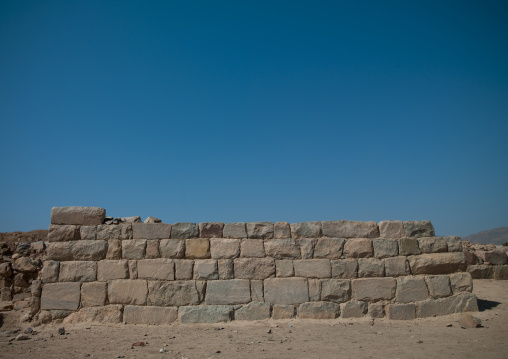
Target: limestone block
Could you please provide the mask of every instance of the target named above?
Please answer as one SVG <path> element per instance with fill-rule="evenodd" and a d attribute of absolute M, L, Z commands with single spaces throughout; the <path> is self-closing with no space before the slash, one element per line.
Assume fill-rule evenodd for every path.
<path fill-rule="evenodd" d="M 89 282 L 97 280 L 97 273 L 96 262 L 92 261 L 70 261 L 66 262 L 62 262 L 60 265 L 59 282 Z"/>
<path fill-rule="evenodd" d="M 360 318 L 366 315 L 368 310 L 368 303 L 361 301 L 350 301 L 340 305 L 341 310 L 340 308 L 341 316 L 343 318 Z"/>
<path fill-rule="evenodd" d="M 414 303 L 409 303 L 407 304 L 388 304 L 386 307 L 386 311 L 388 319 L 395 320 L 410 320 L 415 319 L 416 315 L 416 307 Z"/>
<path fill-rule="evenodd" d="M 331 260 L 332 276 L 334 278 L 349 279 L 356 278 L 358 273 L 358 259 L 342 259 L 338 260 Z"/>
<path fill-rule="evenodd" d="M 147 240 L 145 255 L 146 260 L 147 259 L 151 259 L 160 258 L 159 245 L 159 240 Z"/>
<path fill-rule="evenodd" d="M 129 278 L 132 279 L 136 279 L 138 278 L 137 261 L 135 260 L 130 260 L 128 261 L 129 273 Z"/>
<path fill-rule="evenodd" d="M 223 237 L 226 238 L 247 238 L 247 234 L 246 225 L 244 222 L 239 222 L 235 223 L 227 223 L 224 225 L 223 232 Z"/>
<path fill-rule="evenodd" d="M 340 312 L 340 308 L 339 304 L 327 302 L 307 302 L 299 305 L 298 310 L 298 317 L 302 319 L 334 319 L 338 317 Z"/>
<path fill-rule="evenodd" d="M 180 307 L 178 315 L 180 323 L 212 323 L 227 322 L 232 320 L 234 311 L 232 306 L 222 305 L 212 305 L 210 306 L 186 306 Z"/>
<path fill-rule="evenodd" d="M 97 228 L 96 236 L 98 240 L 103 240 L 118 239 L 122 240 L 127 239 L 132 239 L 133 235 L 132 224 L 130 223 L 123 223 L 116 225 L 108 225 L 104 224 L 102 225 L 98 225 Z"/>
<path fill-rule="evenodd" d="M 274 225 L 274 238 L 276 239 L 291 238 L 291 231 L 290 226 L 288 222 L 275 222 Z"/>
<path fill-rule="evenodd" d="M 384 277 L 385 273 L 384 261 L 380 259 L 374 258 L 359 258 L 358 261 L 358 278 L 379 277 Z"/>
<path fill-rule="evenodd" d="M 473 279 L 489 279 L 493 278 L 493 267 L 495 266 L 485 265 L 469 265 L 467 268 L 467 273 L 468 271 L 471 275 Z"/>
<path fill-rule="evenodd" d="M 161 219 L 154 217 L 148 216 L 150 217 L 148 217 L 142 222 L 145 223 L 162 223 Z"/>
<path fill-rule="evenodd" d="M 161 257 L 166 258 L 184 258 L 185 254 L 185 240 L 175 239 L 161 239 L 159 243 L 159 249 Z"/>
<path fill-rule="evenodd" d="M 477 299 L 475 295 L 471 293 L 464 293 L 449 297 L 423 301 L 417 303 L 417 317 L 420 318 L 447 315 L 457 313 L 471 311 L 478 311 Z"/>
<path fill-rule="evenodd" d="M 108 285 L 108 296 L 110 304 L 122 304 L 145 305 L 148 292 L 147 287 L 147 281 L 138 279 L 119 279 L 110 281 Z"/>
<path fill-rule="evenodd" d="M 415 238 L 401 238 L 398 240 L 399 254 L 399 255 L 403 256 L 414 255 L 418 255 L 421 253 L 418 244 L 418 240 Z"/>
<path fill-rule="evenodd" d="M 490 251 L 477 251 L 476 254 L 480 259 L 482 259 L 485 264 L 498 265 L 503 265 L 508 263 L 508 258 L 506 254 L 506 252 L 499 250 L 492 250 Z"/>
<path fill-rule="evenodd" d="M 107 283 L 103 282 L 91 282 L 87 283 L 83 283 L 81 287 L 81 307 L 99 306 L 103 306 L 106 304 L 107 294 Z"/>
<path fill-rule="evenodd" d="M 193 273 L 194 261 L 192 260 L 176 259 L 178 260 L 174 260 L 175 264 L 175 279 L 178 280 L 189 280 L 193 278 Z"/>
<path fill-rule="evenodd" d="M 433 276 L 426 276 L 425 279 L 430 296 L 435 299 L 452 295 L 452 291 L 450 285 L 450 279 L 448 275 L 437 275 Z"/>
<path fill-rule="evenodd" d="M 175 280 L 174 265 L 173 260 L 165 258 L 159 258 L 157 259 L 153 259 L 137 260 L 137 265 L 138 279 L 157 280 Z"/>
<path fill-rule="evenodd" d="M 80 227 L 76 225 L 58 225 L 50 224 L 48 232 L 48 242 L 71 241 L 81 240 L 80 233 Z"/>
<path fill-rule="evenodd" d="M 108 240 L 108 247 L 106 257 L 106 259 L 114 260 L 118 260 L 122 258 L 122 241 L 118 239 L 111 239 L 113 240 Z"/>
<path fill-rule="evenodd" d="M 385 317 L 385 305 L 381 303 L 369 303 L 368 306 L 368 315 L 372 318 L 381 318 Z"/>
<path fill-rule="evenodd" d="M 218 261 L 217 259 L 218 273 L 219 279 L 223 280 L 230 279 L 234 279 L 234 270 L 233 261 L 230 259 L 219 259 Z"/>
<path fill-rule="evenodd" d="M 403 222 L 404 229 L 405 229 L 407 237 L 431 237 L 435 236 L 434 228 L 430 220 L 426 220 L 424 221 L 407 221 Z"/>
<path fill-rule="evenodd" d="M 277 260 L 275 261 L 276 271 L 276 277 L 290 277 L 294 276 L 294 273 L 293 260 Z"/>
<path fill-rule="evenodd" d="M 319 301 L 321 298 L 321 280 L 317 279 L 308 279 L 309 295 L 309 301 Z"/>
<path fill-rule="evenodd" d="M 143 259 L 145 255 L 146 245 L 146 240 L 140 239 L 134 239 L 132 240 L 126 240 L 122 241 L 122 255 L 124 259 L 128 259 L 132 260 L 137 259 Z"/>
<path fill-rule="evenodd" d="M 395 297 L 396 285 L 396 280 L 393 278 L 365 278 L 361 279 L 356 279 L 352 280 L 351 286 L 352 290 L 352 297 L 356 300 L 371 302 L 382 300 L 390 300 Z"/>
<path fill-rule="evenodd" d="M 495 265 L 493 271 L 493 278 L 497 280 L 504 280 L 508 279 L 508 265 Z"/>
<path fill-rule="evenodd" d="M 274 234 L 274 226 L 272 222 L 250 222 L 246 224 L 247 232 L 247 237 L 255 239 L 272 239 Z"/>
<path fill-rule="evenodd" d="M 133 235 L 133 239 L 167 239 L 172 238 L 172 228 L 171 224 L 161 223 L 133 223 L 132 225 Z"/>
<path fill-rule="evenodd" d="M 401 238 L 405 236 L 405 230 L 402 221 L 398 220 L 390 220 L 386 221 L 383 221 L 379 222 L 378 226 L 380 233 L 380 237 L 383 238 Z"/>
<path fill-rule="evenodd" d="M 275 304 L 274 306 L 273 304 L 272 314 L 272 318 L 275 320 L 287 319 L 291 319 L 295 317 L 295 313 L 296 309 L 294 305 L 287 305 Z"/>
<path fill-rule="evenodd" d="M 141 306 L 135 306 L 127 305 L 124 309 L 123 321 L 127 324 L 161 325 L 165 325 L 173 323 L 177 320 L 178 316 L 178 308 L 174 307 Z"/>
<path fill-rule="evenodd" d="M 239 257 L 240 253 L 240 246 L 241 240 L 239 239 L 219 238 L 215 238 L 210 240 L 210 249 L 211 257 L 217 259 L 230 259 Z"/>
<path fill-rule="evenodd" d="M 328 279 L 321 281 L 321 300 L 339 303 L 348 302 L 351 298 L 351 289 L 349 280 Z"/>
<path fill-rule="evenodd" d="M 80 302 L 80 283 L 74 282 L 70 282 L 66 283 L 49 283 L 43 285 L 41 297 L 41 310 L 47 310 L 55 309 L 60 310 L 77 310 Z"/>
<path fill-rule="evenodd" d="M 58 242 L 53 242 L 48 245 L 47 252 L 47 260 L 63 261 L 82 260 L 87 261 L 91 260 L 95 261 L 100 260 L 105 258 L 107 251 L 107 241 L 97 240 L 79 240 L 81 241 Z"/>
<path fill-rule="evenodd" d="M 209 305 L 230 304 L 239 304 L 251 302 L 250 285 L 249 280 L 241 279 L 233 279 L 231 280 L 227 280 L 209 281 L 207 284 L 205 300 L 205 304 Z"/>
<path fill-rule="evenodd" d="M 173 306 L 198 305 L 204 300 L 206 282 L 202 281 L 173 281 L 169 282 L 153 281 L 148 281 L 148 293 L 147 305 L 164 306 L 162 307 Z"/>
<path fill-rule="evenodd" d="M 398 256 L 398 241 L 393 239 L 374 239 L 373 242 L 374 257 L 380 259 L 391 257 Z"/>
<path fill-rule="evenodd" d="M 239 309 L 235 312 L 235 320 L 260 320 L 269 319 L 271 312 L 271 308 L 270 304 L 266 303 L 256 302 L 252 302 Z"/>
<path fill-rule="evenodd" d="M 424 254 L 417 256 L 411 256 L 408 258 L 411 271 L 414 274 L 447 274 L 463 270 L 466 268 L 465 257 L 462 252 L 452 252 L 450 253 L 444 253 Z"/>
<path fill-rule="evenodd" d="M 275 276 L 275 263 L 274 259 L 270 258 L 238 258 L 234 260 L 234 270 L 235 278 L 246 279 L 263 279 Z"/>
<path fill-rule="evenodd" d="M 277 259 L 299 259 L 301 255 L 300 254 L 300 250 L 296 243 L 294 239 L 288 238 L 290 239 L 278 239 L 266 240 L 264 243 L 264 249 L 267 256 L 273 257 Z"/>
<path fill-rule="evenodd" d="M 379 230 L 376 222 L 349 221 L 347 220 L 339 220 L 337 221 L 322 221 L 322 230 L 323 236 L 331 237 L 348 238 L 379 238 Z"/>
<path fill-rule="evenodd" d="M 314 278 L 331 278 L 331 269 L 330 260 L 326 259 L 313 259 L 311 260 L 296 260 L 292 263 L 294 264 L 295 276 L 299 277 Z"/>
<path fill-rule="evenodd" d="M 456 273 L 449 275 L 451 288 L 453 292 L 453 294 L 457 294 L 463 292 L 472 292 L 473 288 L 473 282 L 471 274 L 466 272 L 467 273 Z"/>
<path fill-rule="evenodd" d="M 194 279 L 209 280 L 218 279 L 218 271 L 217 260 L 211 259 L 207 260 L 196 260 L 194 263 Z"/>
<path fill-rule="evenodd" d="M 96 235 L 97 231 L 97 226 L 81 226 L 80 229 L 80 239 L 87 240 L 95 240 L 97 239 Z"/>
<path fill-rule="evenodd" d="M 206 238 L 195 238 L 191 239 L 185 239 L 185 257 L 188 259 L 201 259 L 210 258 L 210 241 Z"/>
<path fill-rule="evenodd" d="M 344 246 L 345 240 L 341 238 L 321 238 L 316 240 L 317 241 L 314 247 L 314 258 L 340 259 L 342 255 Z"/>
<path fill-rule="evenodd" d="M 344 249 L 344 253 L 345 257 L 350 258 L 364 258 L 373 256 L 373 248 L 371 239 L 363 238 L 353 238 L 355 239 L 350 239 L 345 242 Z"/>
<path fill-rule="evenodd" d="M 224 223 L 220 222 L 201 222 L 203 223 L 199 223 L 199 236 L 202 238 L 221 238 L 223 237 L 223 233 Z"/>
<path fill-rule="evenodd" d="M 96 207 L 53 207 L 51 213 L 51 224 L 68 225 L 99 225 L 103 223 L 106 213 L 105 209 Z"/>
<path fill-rule="evenodd" d="M 314 255 L 314 249 L 317 242 L 317 239 L 311 238 L 300 238 L 295 240 L 300 249 L 301 258 L 304 259 L 312 259 Z"/>
<path fill-rule="evenodd" d="M 14 276 L 13 285 L 14 283 L 14 288 L 19 287 L 23 288 L 27 288 L 30 286 L 27 280 L 27 275 L 23 273 L 16 273 Z M 20 291 L 23 291 L 21 288 Z"/>
<path fill-rule="evenodd" d="M 124 217 L 120 218 L 121 223 L 122 222 L 131 223 L 141 223 L 141 217 L 139 216 L 131 216 L 129 217 Z"/>
<path fill-rule="evenodd" d="M 291 223 L 290 226 L 292 238 L 314 238 L 321 237 L 321 222 L 317 221 L 310 221 L 312 222 Z"/>
<path fill-rule="evenodd" d="M 463 250 L 461 237 L 457 236 L 448 236 L 443 238 L 446 240 L 448 248 L 448 252 L 460 252 Z"/>
<path fill-rule="evenodd" d="M 42 275 L 42 282 L 45 283 L 51 283 L 56 282 L 58 281 L 59 271 L 60 262 L 51 260 L 50 260 L 43 262 Z"/>
<path fill-rule="evenodd" d="M 116 324 L 122 322 L 123 305 L 108 305 L 106 306 L 100 306 L 86 307 L 82 308 L 77 312 L 73 313 L 68 316 L 63 320 L 63 324 L 91 323 L 110 324 Z"/>
<path fill-rule="evenodd" d="M 307 280 L 306 278 L 269 278 L 264 280 L 264 301 L 273 304 L 300 304 L 309 301 L 309 296 Z"/>
<path fill-rule="evenodd" d="M 171 238 L 178 239 L 183 239 L 198 238 L 199 236 L 199 229 L 197 224 L 195 223 L 190 223 L 184 222 L 186 223 L 175 223 L 172 228 L 171 233 Z"/>
<path fill-rule="evenodd" d="M 423 277 L 417 277 L 408 276 L 397 278 L 396 301 L 399 303 L 406 303 L 419 301 L 426 300 L 429 294 L 426 283 Z"/>
<path fill-rule="evenodd" d="M 442 237 L 420 237 L 422 238 L 418 238 L 418 243 L 421 253 L 432 253 L 447 252 L 448 248 L 448 246 L 446 240 Z"/>
<path fill-rule="evenodd" d="M 404 276 L 409 274 L 409 264 L 405 256 L 398 256 L 396 257 L 392 257 L 383 259 L 385 266 L 385 276 L 389 277 L 393 277 Z"/>
<path fill-rule="evenodd" d="M 30 273 L 37 272 L 37 268 L 34 264 L 29 257 L 19 257 L 12 262 L 12 267 L 15 271 L 25 273 Z"/>
<path fill-rule="evenodd" d="M 263 280 L 250 280 L 251 293 L 252 301 L 260 302 L 264 302 L 264 297 Z"/>

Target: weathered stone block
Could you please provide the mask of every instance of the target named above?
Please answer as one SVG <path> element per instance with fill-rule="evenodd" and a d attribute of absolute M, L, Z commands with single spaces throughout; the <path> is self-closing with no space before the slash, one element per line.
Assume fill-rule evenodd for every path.
<path fill-rule="evenodd" d="M 457 294 L 463 292 L 472 292 L 473 288 L 473 282 L 472 277 L 470 273 L 454 273 L 456 274 L 452 274 L 448 277 L 450 278 L 450 283 L 453 294 Z"/>
<path fill-rule="evenodd" d="M 338 260 L 331 260 L 332 276 L 334 278 L 349 279 L 356 278 L 358 273 L 358 259 L 342 259 Z"/>
<path fill-rule="evenodd" d="M 399 255 L 403 256 L 414 255 L 418 255 L 421 253 L 418 244 L 418 240 L 415 238 L 402 238 L 398 240 L 399 254 Z"/>
<path fill-rule="evenodd" d="M 162 223 L 161 219 L 154 217 L 148 216 L 150 217 L 148 217 L 142 222 L 145 223 Z"/>
<path fill-rule="evenodd" d="M 99 306 L 103 306 L 106 304 L 107 292 L 107 284 L 104 282 L 91 282 L 87 283 L 83 283 L 81 287 L 81 307 Z"/>
<path fill-rule="evenodd" d="M 350 281 L 348 280 L 327 279 L 321 282 L 321 300 L 333 302 L 337 303 L 341 303 L 349 301 L 351 297 L 351 292 Z"/>
<path fill-rule="evenodd" d="M 32 273 L 37 272 L 37 268 L 34 264 L 29 257 L 22 257 L 15 259 L 12 263 L 12 267 L 15 271 L 25 273 Z"/>
<path fill-rule="evenodd" d="M 6 263 L 0 263 L 0 277 L 6 278 L 10 278 L 11 277 L 13 273 L 11 265 L 9 262 L 4 262 Z"/>
<path fill-rule="evenodd" d="M 292 263 L 294 264 L 295 276 L 299 277 L 314 278 L 331 278 L 331 269 L 330 260 L 326 259 L 313 259 L 311 260 L 296 260 Z"/>
<path fill-rule="evenodd" d="M 378 226 L 380 233 L 380 237 L 383 238 L 401 238 L 405 236 L 405 230 L 402 221 L 398 220 L 391 220 L 387 221 L 383 221 L 379 222 Z"/>
<path fill-rule="evenodd" d="M 290 224 L 292 238 L 314 238 L 321 237 L 321 222 L 317 221 L 312 221 L 310 222 L 294 223 Z"/>
<path fill-rule="evenodd" d="M 43 286 L 41 297 L 41 310 L 50 310 L 54 309 L 61 310 L 77 310 L 80 302 L 80 283 L 74 282 L 70 282 L 66 283 L 50 283 Z"/>
<path fill-rule="evenodd" d="M 175 279 L 178 280 L 189 280 L 193 278 L 193 272 L 194 262 L 193 260 L 189 260 L 177 259 L 178 260 L 174 260 L 175 264 Z"/>
<path fill-rule="evenodd" d="M 224 226 L 223 233 L 223 237 L 226 238 L 247 238 L 247 234 L 246 225 L 244 222 L 239 222 L 235 223 L 226 223 Z"/>
<path fill-rule="evenodd" d="M 270 318 L 271 308 L 270 304 L 266 303 L 256 302 L 252 302 L 239 309 L 235 312 L 235 320 L 264 320 Z"/>
<path fill-rule="evenodd" d="M 96 207 L 75 207 L 53 207 L 51 213 L 51 224 L 68 225 L 99 225 L 103 223 L 106 213 L 105 209 Z"/>
<path fill-rule="evenodd" d="M 251 291 L 251 295 L 252 301 L 260 302 L 264 302 L 264 297 L 263 280 L 250 280 Z"/>
<path fill-rule="evenodd" d="M 97 276 L 96 262 L 92 261 L 70 261 L 66 262 L 62 262 L 60 265 L 59 282 L 90 282 L 96 280 Z"/>
<path fill-rule="evenodd" d="M 351 284 L 352 290 L 352 298 L 363 301 L 372 302 L 382 300 L 390 300 L 395 297 L 396 285 L 396 280 L 393 278 L 365 278 L 363 279 L 354 279 Z"/>
<path fill-rule="evenodd" d="M 30 290 L 32 297 L 40 297 L 42 288 L 42 281 L 40 280 L 33 280 L 30 286 Z"/>
<path fill-rule="evenodd" d="M 360 318 L 366 315 L 368 310 L 368 305 L 366 302 L 360 301 L 350 301 L 348 302 L 340 305 L 341 309 L 340 308 L 342 318 Z"/>
<path fill-rule="evenodd" d="M 327 302 L 307 302 L 299 305 L 298 310 L 298 317 L 302 319 L 334 319 L 338 317 L 340 312 L 340 308 L 339 304 Z"/>
<path fill-rule="evenodd" d="M 129 273 L 129 278 L 132 279 L 137 279 L 138 277 L 137 264 L 137 260 L 130 260 L 128 261 Z"/>
<path fill-rule="evenodd" d="M 385 317 L 385 305 L 381 303 L 369 303 L 368 306 L 368 315 L 372 318 L 381 318 Z"/>
<path fill-rule="evenodd" d="M 76 225 L 56 225 L 50 224 L 48 232 L 48 242 L 71 241 L 81 240 L 80 233 L 80 227 Z"/>
<path fill-rule="evenodd" d="M 291 319 L 295 317 L 295 315 L 296 309 L 294 305 L 287 305 L 275 304 L 274 306 L 273 304 L 272 314 L 272 318 L 275 320 L 287 319 Z"/>
<path fill-rule="evenodd" d="M 133 223 L 132 225 L 133 235 L 133 239 L 168 239 L 172 237 L 172 228 L 171 224 L 161 223 Z"/>
<path fill-rule="evenodd" d="M 359 258 L 358 261 L 358 278 L 379 277 L 383 277 L 385 273 L 384 261 L 380 259 L 374 258 Z"/>
<path fill-rule="evenodd" d="M 148 292 L 146 280 L 134 279 L 126 280 L 128 279 L 119 279 L 110 281 L 108 285 L 108 296 L 110 304 L 122 304 L 145 305 Z"/>
<path fill-rule="evenodd" d="M 239 279 L 233 279 L 231 280 L 225 280 L 211 281 L 207 283 L 205 300 L 205 304 L 209 305 L 228 304 L 239 304 L 251 302 L 250 285 L 249 280 Z"/>
<path fill-rule="evenodd" d="M 102 306 L 86 307 L 82 308 L 77 312 L 71 314 L 64 319 L 63 324 L 88 323 L 113 324 L 122 323 L 122 317 L 123 309 L 122 305 L 108 305 L 106 306 Z"/>
<path fill-rule="evenodd" d="M 341 238 L 321 238 L 317 240 L 317 241 L 314 247 L 314 258 L 340 259 L 342 255 L 344 246 L 345 240 Z"/>
<path fill-rule="evenodd" d="M 373 253 L 372 240 L 365 238 L 353 238 L 355 239 L 350 239 L 345 242 L 344 249 L 344 253 L 345 257 L 350 258 L 361 258 L 372 257 Z"/>
<path fill-rule="evenodd" d="M 129 217 L 124 217 L 120 218 L 121 223 L 122 222 L 131 223 L 142 223 L 141 218 L 140 216 L 131 216 Z"/>
<path fill-rule="evenodd" d="M 247 232 L 247 237 L 255 239 L 272 239 L 274 234 L 274 226 L 272 222 L 250 222 L 246 224 Z"/>
<path fill-rule="evenodd" d="M 430 253 L 447 252 L 448 248 L 448 246 L 446 240 L 442 237 L 420 237 L 422 238 L 418 238 L 418 243 L 421 253 Z"/>
<path fill-rule="evenodd" d="M 321 298 L 321 280 L 319 279 L 308 279 L 309 297 L 309 301 L 319 301 Z"/>
<path fill-rule="evenodd" d="M 295 240 L 300 249 L 301 258 L 304 259 L 312 259 L 314 255 L 314 249 L 317 242 L 317 239 L 309 238 L 300 238 Z"/>
<path fill-rule="evenodd" d="M 476 254 L 480 259 L 482 259 L 485 264 L 498 265 L 503 265 L 508 263 L 508 258 L 506 252 L 499 250 L 493 250 L 489 251 L 477 251 Z"/>
<path fill-rule="evenodd" d="M 438 275 L 436 276 L 429 276 L 425 277 L 425 278 L 430 296 L 435 299 L 452 295 L 452 291 L 450 287 L 450 280 L 448 275 Z"/>
<path fill-rule="evenodd" d="M 123 321 L 127 324 L 163 325 L 173 323 L 177 320 L 178 316 L 178 309 L 175 307 L 168 307 L 146 306 L 135 306 L 127 305 L 124 309 Z"/>
<path fill-rule="evenodd" d="M 138 260 L 137 265 L 138 279 L 158 280 L 175 280 L 174 269 L 174 263 L 171 259 L 163 258 L 159 258 L 157 259 L 152 259 Z"/>
<path fill-rule="evenodd" d="M 430 220 L 426 220 L 424 221 L 407 221 L 403 222 L 404 229 L 405 229 L 407 237 L 431 237 L 435 236 L 434 228 Z"/>
<path fill-rule="evenodd" d="M 488 279 L 493 278 L 493 267 L 495 266 L 485 265 L 469 265 L 467 268 L 467 273 L 468 271 L 471 275 L 473 279 Z"/>
<path fill-rule="evenodd" d="M 420 301 L 428 299 L 428 290 L 424 278 L 420 277 L 414 277 L 408 276 L 406 277 L 401 277 L 397 278 L 396 301 L 400 303 L 406 303 Z"/>
<path fill-rule="evenodd" d="M 265 302 L 276 304 L 300 304 L 309 301 L 309 294 L 308 290 L 307 279 L 303 278 L 269 278 L 264 280 L 264 296 Z"/>
<path fill-rule="evenodd" d="M 203 223 L 199 223 L 199 234 L 201 238 L 221 238 L 223 237 L 223 233 L 224 223 L 220 222 L 201 222 Z"/>
<path fill-rule="evenodd" d="M 97 228 L 96 236 L 98 240 L 103 240 L 118 239 L 122 240 L 127 239 L 133 239 L 132 223 L 123 223 L 116 225 L 108 225 L 104 224 L 102 225 L 98 225 Z"/>
<path fill-rule="evenodd" d="M 42 282 L 45 283 L 51 283 L 56 282 L 58 281 L 59 271 L 60 262 L 56 261 L 48 260 L 43 263 L 42 274 Z"/>
<path fill-rule="evenodd" d="M 81 241 L 57 242 L 53 242 L 48 245 L 47 252 L 47 260 L 64 261 L 81 260 L 86 261 L 90 260 L 97 261 L 105 258 L 107 251 L 107 242 L 105 241 L 79 240 Z"/>
<path fill-rule="evenodd" d="M 97 226 L 81 226 L 80 229 L 80 239 L 87 240 L 95 240 L 97 239 L 96 235 L 97 231 Z"/>
<path fill-rule="evenodd" d="M 171 234 L 171 238 L 178 239 L 183 239 L 198 238 L 199 236 L 199 229 L 197 224 L 195 223 L 190 223 L 184 222 L 186 223 L 175 223 L 172 227 Z"/>
<path fill-rule="evenodd" d="M 264 240 L 258 239 L 244 239 L 241 243 L 241 257 L 254 257 L 261 258 L 265 256 L 264 245 Z"/>
<path fill-rule="evenodd" d="M 293 260 L 277 260 L 275 261 L 276 271 L 276 276 L 279 277 L 290 277 L 294 276 L 294 273 Z"/>
<path fill-rule="evenodd" d="M 233 261 L 230 259 L 219 259 L 218 261 L 217 259 L 218 273 L 219 279 L 223 280 L 230 279 L 234 279 L 234 272 Z"/>
<path fill-rule="evenodd" d="M 456 313 L 471 311 L 478 311 L 477 299 L 475 295 L 471 293 L 463 293 L 450 297 L 424 301 L 417 303 L 417 317 L 421 318 L 445 315 Z"/>
<path fill-rule="evenodd" d="M 126 240 L 122 241 L 122 255 L 124 259 L 132 259 L 130 260 L 139 259 L 143 259 L 145 255 L 146 245 L 146 240 L 140 239 L 134 239 L 132 240 Z"/>
<path fill-rule="evenodd" d="M 497 280 L 504 280 L 508 279 L 508 265 L 498 265 L 494 266 L 493 274 L 493 278 Z"/>
<path fill-rule="evenodd" d="M 198 305 L 204 300 L 206 282 L 202 281 L 174 281 L 170 282 L 152 281 L 148 281 L 148 290 L 149 292 L 147 301 L 147 305 L 164 306 L 162 307 L 173 306 Z"/>
<path fill-rule="evenodd" d="M 275 263 L 274 259 L 270 258 L 238 258 L 234 260 L 234 273 L 236 278 L 245 279 L 263 279 L 275 276 Z"/>
<path fill-rule="evenodd" d="M 191 239 L 185 239 L 185 257 L 188 259 L 201 259 L 210 258 L 210 241 L 206 238 L 195 238 Z"/>
<path fill-rule="evenodd" d="M 225 322 L 229 321 L 233 319 L 233 307 L 225 305 L 211 306 L 184 306 L 179 308 L 179 312 L 178 314 L 180 323 L 212 323 Z"/>
<path fill-rule="evenodd" d="M 161 257 L 166 258 L 184 258 L 185 254 L 185 240 L 175 239 L 161 239 L 159 243 L 159 249 Z"/>
<path fill-rule="evenodd" d="M 385 266 L 385 276 L 389 277 L 393 277 L 404 276 L 409 274 L 409 264 L 405 256 L 399 256 L 397 257 L 392 257 L 383 259 Z"/>
<path fill-rule="evenodd" d="M 274 225 L 274 238 L 276 239 L 291 238 L 291 233 L 290 226 L 288 222 L 276 222 Z"/>
<path fill-rule="evenodd" d="M 218 279 L 218 271 L 217 260 L 211 259 L 207 260 L 196 260 L 194 264 L 194 279 L 211 280 Z"/>
<path fill-rule="evenodd" d="M 159 245 L 159 240 L 147 240 L 145 255 L 146 260 L 147 259 L 151 259 L 160 258 Z"/>
<path fill-rule="evenodd" d="M 448 248 L 448 252 L 460 252 L 463 250 L 461 237 L 457 236 L 448 236 L 443 238 L 446 240 Z"/>
<path fill-rule="evenodd" d="M 211 257 L 217 259 L 222 258 L 228 259 L 237 258 L 240 254 L 240 244 L 242 240 L 238 239 L 215 238 L 210 240 L 210 249 Z"/>
<path fill-rule="evenodd" d="M 412 274 L 447 274 L 463 270 L 466 268 L 465 257 L 462 252 L 452 252 L 450 253 L 444 253 L 424 254 L 417 256 L 410 256 L 408 259 Z"/>
<path fill-rule="evenodd" d="M 106 257 L 106 259 L 114 260 L 118 260 L 122 258 L 122 241 L 118 239 L 111 239 L 113 240 L 108 240 L 108 247 Z"/>
<path fill-rule="evenodd" d="M 374 239 L 373 242 L 374 257 L 380 259 L 391 257 L 398 256 L 398 241 L 393 239 Z"/>
<path fill-rule="evenodd" d="M 350 238 L 379 238 L 379 230 L 376 222 L 349 221 L 347 220 L 340 220 L 336 221 L 321 221 L 323 236 L 331 237 Z"/>
<path fill-rule="evenodd" d="M 300 250 L 296 243 L 294 239 L 274 239 L 272 240 L 266 240 L 264 243 L 264 247 L 266 255 L 278 259 L 296 259 L 300 258 Z"/>
<path fill-rule="evenodd" d="M 390 304 L 386 306 L 387 317 L 392 320 L 410 320 L 415 319 L 416 315 L 416 307 L 414 303 L 410 303 L 406 304 Z"/>

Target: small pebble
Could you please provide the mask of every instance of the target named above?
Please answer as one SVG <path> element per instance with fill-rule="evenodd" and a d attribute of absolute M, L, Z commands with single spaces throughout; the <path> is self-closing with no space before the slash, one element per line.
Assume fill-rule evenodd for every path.
<path fill-rule="evenodd" d="M 62 327 L 58 329 L 58 334 L 61 335 L 65 335 L 65 329 L 66 328 Z"/>

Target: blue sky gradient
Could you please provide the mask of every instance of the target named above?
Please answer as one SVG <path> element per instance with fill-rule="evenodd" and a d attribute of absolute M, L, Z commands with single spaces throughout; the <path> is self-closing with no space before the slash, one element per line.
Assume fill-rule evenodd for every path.
<path fill-rule="evenodd" d="M 48 228 L 51 206 L 103 206 L 111 216 L 156 216 L 168 223 L 214 221 L 268 221 L 431 219 L 439 235 L 466 235 L 508 224 L 508 4 L 503 1 L 361 1 L 78 1 L 2 1 L 0 9 L 0 232 Z"/>

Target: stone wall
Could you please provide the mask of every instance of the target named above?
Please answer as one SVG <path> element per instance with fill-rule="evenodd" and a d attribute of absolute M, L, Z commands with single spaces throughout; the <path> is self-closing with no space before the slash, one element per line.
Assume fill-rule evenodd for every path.
<path fill-rule="evenodd" d="M 508 246 L 501 245 L 497 246 L 492 244 L 475 244 L 468 242 L 463 242 L 464 249 L 463 250 L 466 257 L 466 261 L 468 265 L 467 271 L 471 274 L 474 279 L 485 279 L 508 280 Z"/>
<path fill-rule="evenodd" d="M 57 207 L 52 210 L 48 239 L 47 258 L 43 265 L 41 290 L 31 294 L 39 299 L 40 311 L 36 319 L 44 323 L 65 317 L 66 322 L 92 321 L 117 323 L 150 324 L 217 322 L 233 320 L 249 320 L 302 318 L 327 319 L 369 316 L 403 320 L 477 310 L 477 299 L 472 293 L 472 277 L 466 270 L 466 260 L 459 237 L 435 237 L 431 221 L 384 221 L 380 222 L 322 221 L 289 224 L 285 222 L 224 223 L 132 223 L 105 219 L 105 210 L 91 207 Z M 135 216 L 126 220 L 138 222 Z"/>

